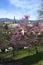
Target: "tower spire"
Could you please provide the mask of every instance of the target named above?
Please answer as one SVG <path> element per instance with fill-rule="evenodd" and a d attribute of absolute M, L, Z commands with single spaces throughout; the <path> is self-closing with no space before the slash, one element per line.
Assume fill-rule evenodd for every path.
<path fill-rule="evenodd" d="M 16 20 L 14 15 L 14 21 L 16 24 Z"/>

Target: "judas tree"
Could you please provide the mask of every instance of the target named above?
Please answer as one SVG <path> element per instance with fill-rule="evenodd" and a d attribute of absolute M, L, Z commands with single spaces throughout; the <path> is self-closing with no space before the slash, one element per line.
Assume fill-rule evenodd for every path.
<path fill-rule="evenodd" d="M 20 30 L 18 29 L 17 28 L 15 32 L 15 29 L 12 33 L 11 40 L 11 44 L 13 48 L 13 57 L 14 55 L 14 48 L 24 48 L 22 47 L 27 46 L 27 42 L 28 38 L 26 35 L 25 33 L 24 35 L 24 29 Z"/>

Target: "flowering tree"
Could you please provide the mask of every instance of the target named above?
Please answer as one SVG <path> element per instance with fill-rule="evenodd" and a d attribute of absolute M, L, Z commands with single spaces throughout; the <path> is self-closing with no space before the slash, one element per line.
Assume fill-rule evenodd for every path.
<path fill-rule="evenodd" d="M 29 16 L 27 15 L 23 16 L 26 18 L 24 19 L 29 19 Z"/>
<path fill-rule="evenodd" d="M 36 23 L 33 25 L 34 26 L 29 29 L 29 26 L 27 26 L 27 22 L 22 22 L 24 21 L 20 22 L 19 21 L 20 27 L 15 28 L 12 32 L 11 42 L 14 50 L 14 48 L 15 48 L 27 46 L 30 44 L 34 46 L 35 46 L 36 54 L 38 51 L 37 52 L 38 39 L 38 34 L 40 30 L 39 29 L 39 23 Z M 23 34 L 22 35 L 22 33 L 23 33 Z"/>
<path fill-rule="evenodd" d="M 13 48 L 13 56 L 14 54 L 14 48 L 18 48 L 26 46 L 28 46 L 28 42 L 27 44 L 28 39 L 27 35 L 25 33 L 24 28 L 20 27 L 22 28 L 17 28 L 12 31 L 11 43 Z"/>

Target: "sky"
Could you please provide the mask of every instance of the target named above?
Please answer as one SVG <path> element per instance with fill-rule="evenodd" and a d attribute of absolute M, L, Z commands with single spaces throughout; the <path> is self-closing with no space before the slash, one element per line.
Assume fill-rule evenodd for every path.
<path fill-rule="evenodd" d="M 36 20 L 38 16 L 38 11 L 40 3 L 40 0 L 0 0 L 0 18 L 7 18 L 14 19 L 14 15 L 16 19 L 20 19 L 26 15 L 27 15 L 31 17 L 28 19 L 32 20 Z"/>

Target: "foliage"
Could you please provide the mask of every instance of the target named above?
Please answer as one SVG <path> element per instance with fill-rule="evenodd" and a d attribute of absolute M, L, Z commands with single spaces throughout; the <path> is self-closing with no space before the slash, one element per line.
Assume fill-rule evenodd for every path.
<path fill-rule="evenodd" d="M 3 50 L 8 47 L 10 43 L 1 32 L 0 34 L 0 49 L 4 49 Z"/>

